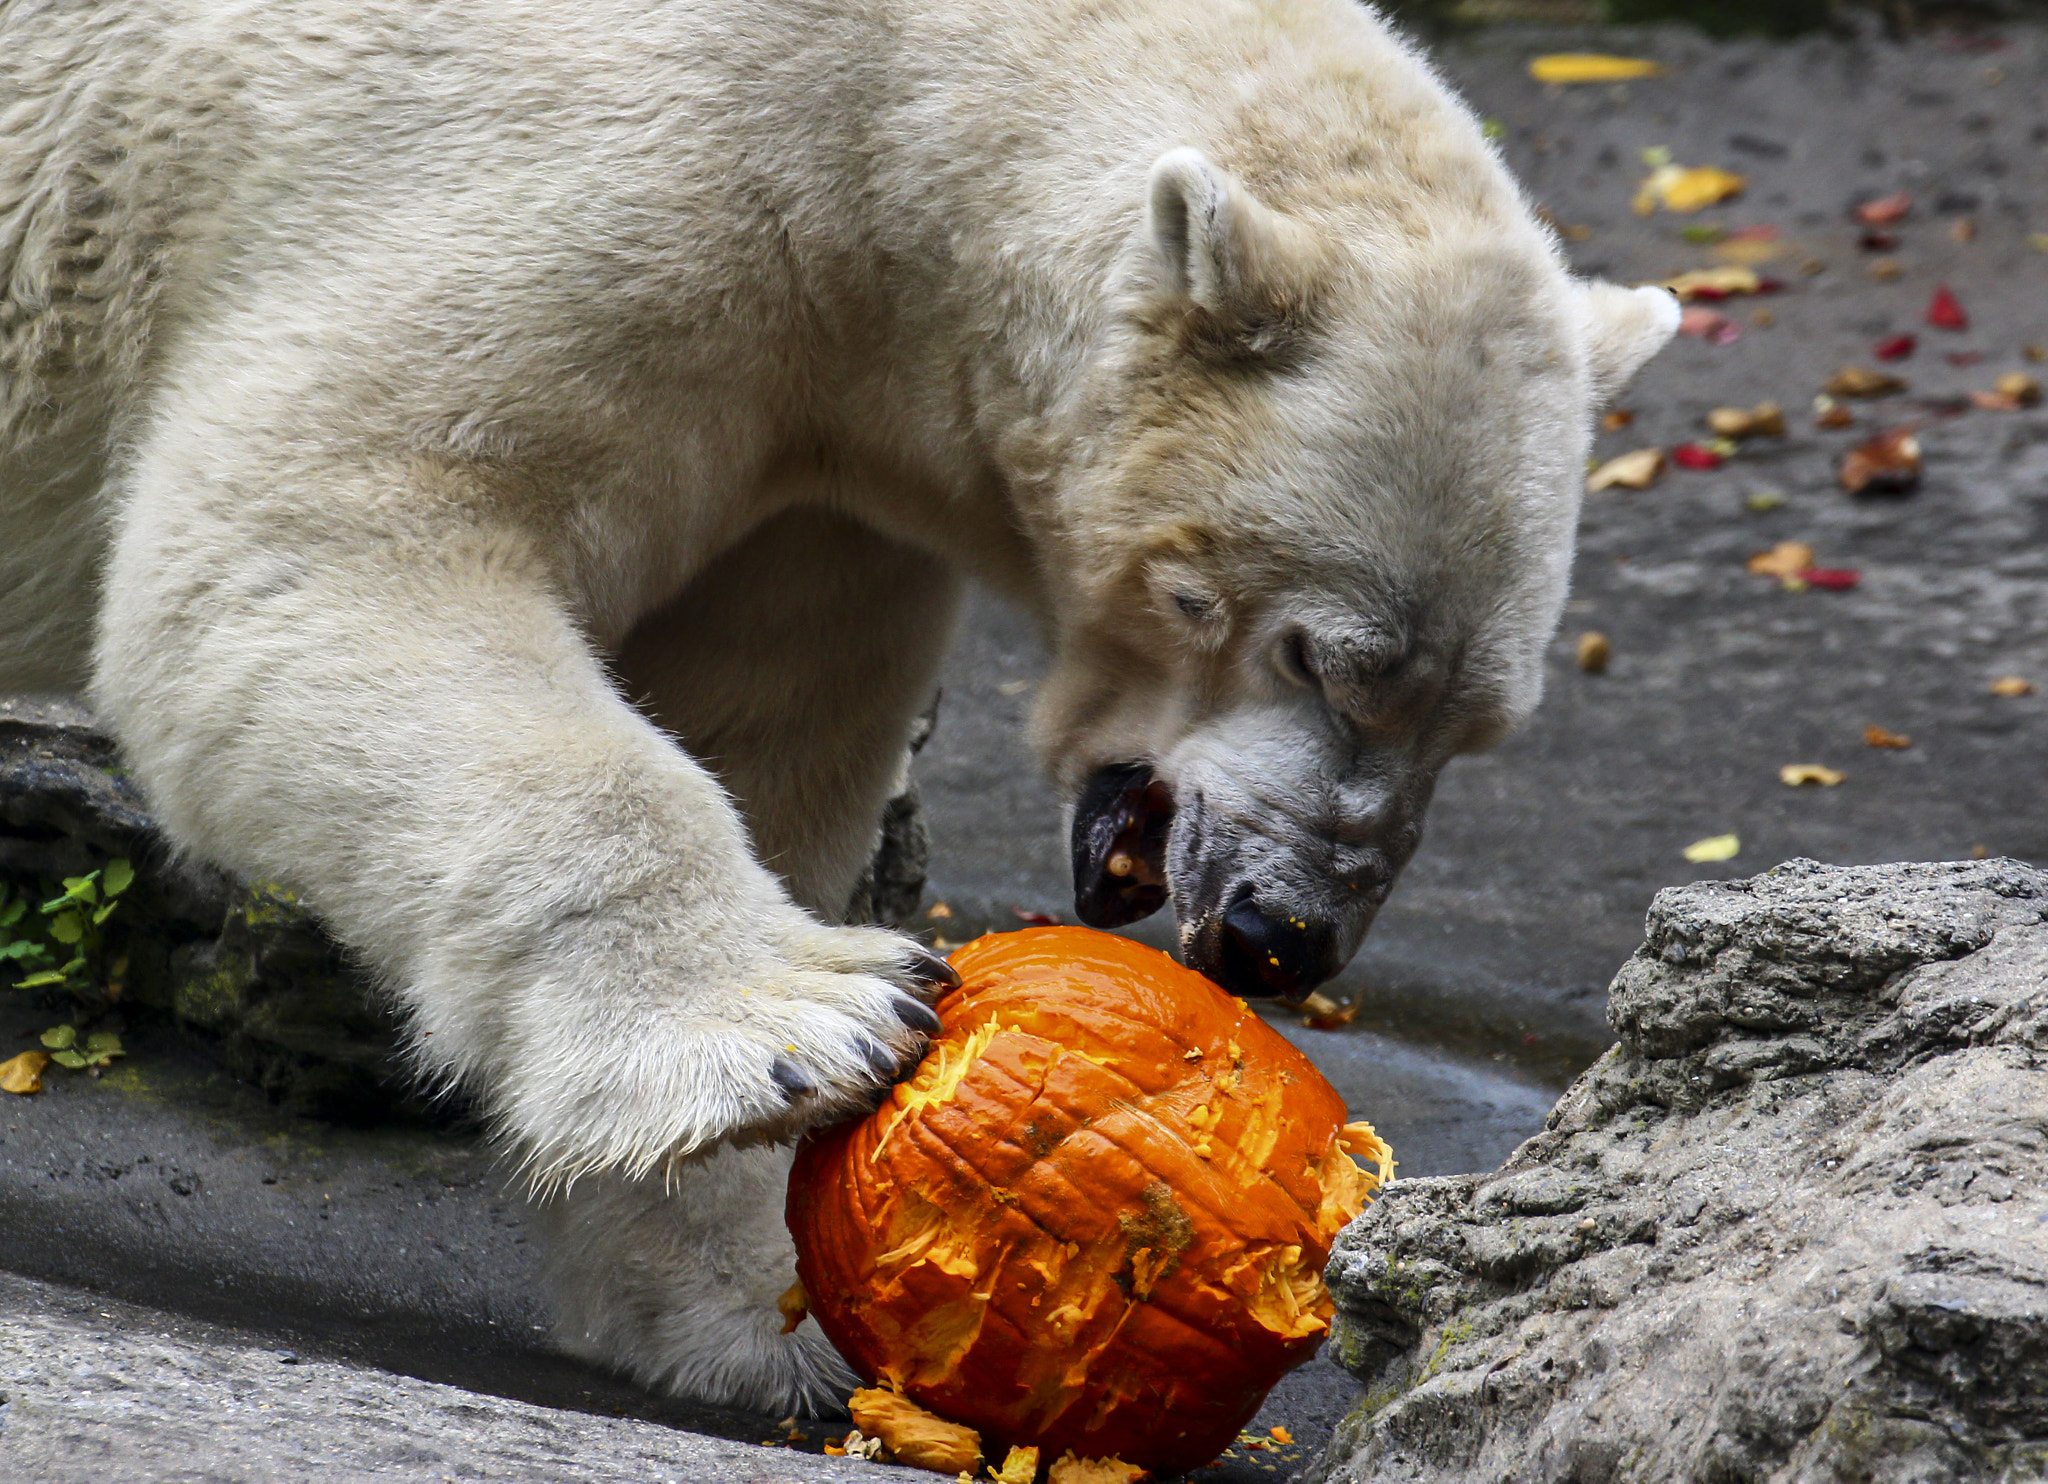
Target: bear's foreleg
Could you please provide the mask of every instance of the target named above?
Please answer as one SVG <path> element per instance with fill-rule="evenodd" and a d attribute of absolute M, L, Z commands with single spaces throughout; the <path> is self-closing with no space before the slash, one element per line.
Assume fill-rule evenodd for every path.
<path fill-rule="evenodd" d="M 758 854 L 801 902 L 823 917 L 838 915 L 873 847 L 879 809 L 899 783 L 909 725 L 928 697 L 951 630 L 958 583 L 936 560 L 817 507 L 802 507 L 766 524 L 629 637 L 617 661 L 626 691 L 713 768 L 741 809 Z M 735 1150 L 637 1181 L 607 1176 L 579 1182 L 542 1203 L 559 1337 L 567 1348 L 676 1394 L 773 1412 L 839 1409 L 854 1379 L 812 1322 L 786 1334 L 777 1301 L 795 1282 L 794 1255 L 782 1217 L 788 1150 Z"/>
<path fill-rule="evenodd" d="M 861 1109 L 917 1055 L 931 1015 L 919 998 L 945 970 L 913 942 L 887 931 L 831 926 L 806 912 L 755 858 L 742 817 L 714 777 L 620 696 L 565 603 L 560 535 L 470 471 L 413 459 L 349 466 L 281 439 L 262 447 L 207 423 L 167 433 L 138 449 L 114 539 L 96 657 L 95 699 L 177 843 L 241 873 L 296 889 L 406 1006 L 421 1068 L 473 1087 L 530 1174 L 544 1184 L 600 1169 L 636 1177 L 723 1142 L 789 1138 L 808 1124 Z"/>

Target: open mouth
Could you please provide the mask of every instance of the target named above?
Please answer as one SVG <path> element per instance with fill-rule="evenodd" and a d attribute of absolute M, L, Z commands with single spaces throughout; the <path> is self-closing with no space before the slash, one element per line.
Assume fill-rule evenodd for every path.
<path fill-rule="evenodd" d="M 1077 803 L 1073 823 L 1072 846 L 1076 913 L 1086 925 L 1107 929 L 1125 925 L 1156 913 L 1169 899 L 1165 862 L 1168 833 L 1175 808 L 1171 792 L 1146 763 L 1124 763 L 1104 767 L 1089 778 Z"/>

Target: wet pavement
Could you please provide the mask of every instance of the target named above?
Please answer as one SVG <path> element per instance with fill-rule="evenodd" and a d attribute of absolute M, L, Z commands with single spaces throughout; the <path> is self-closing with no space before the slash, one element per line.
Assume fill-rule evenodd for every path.
<path fill-rule="evenodd" d="M 1562 1083 L 1605 1045 L 1605 982 L 1635 945 L 1654 890 L 1703 875 L 1747 875 L 1793 855 L 1848 862 L 2001 854 L 2048 863 L 2048 409 L 1984 412 L 1961 400 L 2048 343 L 2048 225 L 2048 34 L 2015 28 L 1992 41 L 1712 43 L 1687 32 L 1485 31 L 1439 53 L 1586 270 L 1636 282 L 1722 261 L 1683 226 L 1776 227 L 1776 295 L 1718 303 L 1738 335 L 1678 341 L 1624 398 L 1635 422 L 1601 440 L 1602 456 L 1703 437 L 1709 408 L 1777 400 L 1789 413 L 1789 437 L 1754 441 L 1715 471 L 1669 470 L 1652 489 L 1589 496 L 1573 605 L 1552 655 L 1550 696 L 1530 728 L 1493 755 L 1458 761 L 1444 776 L 1424 846 L 1338 995 L 1357 998 L 1358 1020 L 1339 1032 L 1280 1023 L 1393 1142 L 1406 1175 L 1488 1168 L 1537 1126 Z M 446 1385 L 476 1394 L 476 1436 L 525 1442 L 437 1459 L 369 1440 L 318 1460 L 322 1477 L 436 1478 L 497 1468 L 561 1411 L 616 1421 L 574 1437 L 589 1478 L 675 1439 L 677 1478 L 824 1477 L 825 1464 L 783 1452 L 703 1454 L 673 1428 L 758 1444 L 774 1420 L 665 1403 L 549 1351 L 525 1222 L 489 1157 L 459 1130 L 340 1128 L 278 1114 L 176 1033 L 132 1030 L 128 1060 L 97 1081 L 52 1073 L 48 1092 L 0 1104 L 0 1267 L 65 1287 L 7 1289 L 5 1328 L 64 1346 L 167 1346 L 183 1355 L 235 1355 L 221 1389 L 148 1424 L 192 1439 L 264 1388 L 255 1357 L 283 1349 L 330 1367 L 334 1400 L 285 1410 L 276 1425 L 308 1428 L 382 1374 L 398 1409 L 450 1407 Z M 1031 910 L 1070 917 L 1061 812 L 1021 741 L 1041 651 L 1016 615 L 976 602 L 919 772 L 934 836 L 931 934 L 953 941 Z M 62 1439 L 106 1479 L 169 1477 L 132 1450 L 107 1390 L 158 1384 L 110 1374 L 103 1388 L 8 1375 L 0 1437 Z M 1204 1479 L 1276 1479 L 1301 1466 L 1356 1395 L 1343 1373 L 1319 1360 L 1284 1383 L 1256 1425 L 1285 1425 L 1296 1447 L 1236 1456 Z M 1918 335 L 1904 394 L 1858 407 L 1855 430 L 1816 430 L 1808 405 L 1830 373 L 1901 331 Z M 1645 149 L 1747 173 L 1745 195 L 1694 217 L 1630 212 Z M 1859 437 L 1910 421 L 1926 449 L 1926 480 L 1905 499 L 1852 499 L 1834 486 L 1837 460 Z M 1555 89 L 1526 77 L 1530 54 L 1602 48 L 1663 59 L 1669 76 L 1625 85 Z M 1820 564 L 1861 574 L 1851 591 L 1793 590 L 1744 570 L 1750 555 L 1784 540 L 1810 543 Z M 1852 204 L 1903 189 L 1915 203 L 1889 248 L 1861 247 Z M 0 1036 L 18 1049 L 49 1017 L 19 996 L 1 998 Z M 1968 308 L 1968 331 L 1931 329 L 1921 312 L 1940 283 Z M 282 1465 L 251 1443 L 205 1478 L 268 1478 Z M 1779 768 L 1811 762 L 1843 771 L 1839 787 L 1786 787 Z M 1689 865 L 1685 845 L 1730 832 L 1741 852 L 1718 865 Z M 1611 640 L 1608 672 L 1582 674 L 1573 656 L 1586 629 Z M 1866 746 L 1871 724 L 1912 738 L 1905 750 Z M 2032 678 L 2032 695 L 1993 696 L 1993 679 Z"/>

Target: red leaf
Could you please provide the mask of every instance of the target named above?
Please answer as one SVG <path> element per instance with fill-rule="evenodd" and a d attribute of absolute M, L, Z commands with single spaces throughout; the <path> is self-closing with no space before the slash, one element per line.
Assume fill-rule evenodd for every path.
<path fill-rule="evenodd" d="M 1880 227 L 1891 225 L 1903 219 L 1910 211 L 1912 203 L 1909 193 L 1901 191 L 1892 195 L 1863 203 L 1853 208 L 1853 214 L 1857 220 L 1867 226 Z"/>
<path fill-rule="evenodd" d="M 1722 454 L 1696 443 L 1688 442 L 1673 448 L 1669 456 L 1672 462 L 1683 468 L 1694 470 L 1710 470 L 1718 468 L 1726 461 Z"/>
<path fill-rule="evenodd" d="M 1903 359 L 1909 357 L 1917 347 L 1917 336 L 1906 333 L 1891 336 L 1878 342 L 1874 348 L 1874 354 L 1880 361 L 1890 361 Z"/>
<path fill-rule="evenodd" d="M 1860 581 L 1861 572 L 1855 569 L 1814 568 L 1806 568 L 1798 574 L 1800 580 L 1804 581 L 1809 587 L 1833 591 L 1842 591 L 1856 587 Z"/>
<path fill-rule="evenodd" d="M 1976 365 L 1984 359 L 1984 352 L 1980 350 L 1967 350 L 1946 353 L 1944 358 L 1953 367 L 1964 368 Z"/>
<path fill-rule="evenodd" d="M 1945 285 L 1936 289 L 1929 303 L 1926 313 L 1926 320 L 1929 325 L 1938 328 L 1958 331 L 1967 329 L 1969 323 L 1967 313 L 1954 293 Z"/>

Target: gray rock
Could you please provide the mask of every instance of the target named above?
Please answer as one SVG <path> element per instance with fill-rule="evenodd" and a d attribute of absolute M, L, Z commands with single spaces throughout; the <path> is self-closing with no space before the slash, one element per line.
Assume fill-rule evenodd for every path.
<path fill-rule="evenodd" d="M 1333 1349 L 1369 1385 L 1366 1399 L 1340 1427 L 1318 1476 L 1327 1481 L 1974 1481 L 2048 1478 L 2048 876 L 2012 861 L 1835 869 L 1797 860 L 1751 880 L 1677 887 L 1656 897 L 1645 942 L 1613 983 L 1609 1015 L 1620 1042 L 1567 1092 L 1545 1127 L 1494 1173 L 1395 1183 L 1342 1237 L 1328 1273 L 1340 1309 Z"/>
<path fill-rule="evenodd" d="M 241 1334 L 72 1290 L 0 1274 L 0 1476 L 63 1484 L 235 1484 L 304 1479 L 333 1484 L 450 1479 L 609 1484 L 830 1484 L 834 1481 L 930 1479 L 907 1470 L 788 1452 L 684 1432 L 653 1422 L 556 1410 L 256 1344 Z"/>

